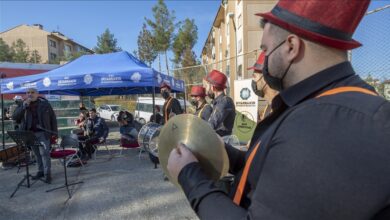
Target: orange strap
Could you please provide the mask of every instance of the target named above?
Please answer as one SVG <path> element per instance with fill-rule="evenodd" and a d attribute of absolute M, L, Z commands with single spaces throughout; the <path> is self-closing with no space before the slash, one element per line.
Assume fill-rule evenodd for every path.
<path fill-rule="evenodd" d="M 251 152 L 245 165 L 244 170 L 240 179 L 240 181 L 237 189 L 234 196 L 233 202 L 238 205 L 240 204 L 244 189 L 246 184 L 247 178 L 249 171 L 250 166 L 255 155 L 259 147 L 261 142 L 259 142 L 255 147 L 252 152 Z"/>
<path fill-rule="evenodd" d="M 250 154 L 244 168 L 244 170 L 240 179 L 240 181 L 234 196 L 233 202 L 237 205 L 241 205 L 240 204 L 245 187 L 247 179 L 250 166 L 257 151 L 260 145 L 260 141 Z M 335 88 L 324 92 L 316 97 L 317 98 L 324 96 L 332 95 L 340 93 L 349 92 L 358 92 L 367 94 L 377 96 L 378 94 L 367 89 L 362 88 L 358 87 L 338 87 L 340 88 Z"/>
<path fill-rule="evenodd" d="M 168 121 L 169 117 L 168 112 L 168 108 L 170 104 L 173 99 L 171 96 L 167 103 L 165 107 L 165 111 L 164 109 L 165 113 L 164 115 L 165 117 L 165 123 Z"/>
<path fill-rule="evenodd" d="M 358 87 L 347 86 L 345 87 L 340 87 L 328 90 L 321 94 L 316 97 L 317 98 L 324 96 L 334 95 L 335 94 L 349 92 L 358 92 L 367 94 L 377 96 L 378 94 L 374 92 L 367 89 Z"/>

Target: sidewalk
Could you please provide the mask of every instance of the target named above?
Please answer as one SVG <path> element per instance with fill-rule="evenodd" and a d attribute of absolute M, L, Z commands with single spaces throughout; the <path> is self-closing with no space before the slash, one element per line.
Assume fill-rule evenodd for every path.
<path fill-rule="evenodd" d="M 82 168 L 68 168 L 68 182 L 83 181 L 85 183 L 70 187 L 73 197 L 69 201 L 66 189 L 57 190 L 49 193 L 44 191 L 62 185 L 64 181 L 63 166 L 56 160 L 52 160 L 52 173 L 53 179 L 52 184 L 48 185 L 40 181 L 36 182 L 29 188 L 21 187 L 12 199 L 8 198 L 25 174 L 24 168 L 17 174 L 17 167 L 9 170 L 0 170 L 0 219 L 73 219 L 182 219 L 198 219 L 190 207 L 183 193 L 169 182 L 163 180 L 162 168 L 155 169 L 145 152 L 139 160 L 137 149 L 124 150 L 123 154 L 119 155 L 120 149 L 117 144 L 108 146 L 112 149 L 113 157 L 101 147 L 95 160 L 89 160 L 87 165 Z M 29 168 L 32 174 L 36 174 L 36 165 Z"/>

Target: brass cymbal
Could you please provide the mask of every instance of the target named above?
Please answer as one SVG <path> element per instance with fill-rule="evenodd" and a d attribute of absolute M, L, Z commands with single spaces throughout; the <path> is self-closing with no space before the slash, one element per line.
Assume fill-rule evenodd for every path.
<path fill-rule="evenodd" d="M 191 114 L 181 114 L 172 118 L 165 124 L 160 133 L 158 145 L 158 153 L 161 166 L 164 172 L 171 182 L 180 188 L 180 186 L 177 179 L 173 179 L 170 175 L 167 169 L 168 157 L 172 150 L 177 147 L 179 143 L 183 143 L 189 148 L 199 161 L 200 165 L 208 176 L 213 180 L 217 180 L 223 177 L 227 174 L 229 167 L 229 162 L 226 150 L 223 141 L 205 121 Z"/>

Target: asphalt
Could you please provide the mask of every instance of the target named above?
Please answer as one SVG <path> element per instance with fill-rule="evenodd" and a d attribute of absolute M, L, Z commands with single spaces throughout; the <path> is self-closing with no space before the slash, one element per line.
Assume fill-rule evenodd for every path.
<path fill-rule="evenodd" d="M 137 149 L 125 149 L 121 156 L 117 140 L 117 131 L 110 135 L 110 147 L 112 156 L 104 148 L 100 148 L 95 160 L 89 160 L 85 166 L 68 168 L 68 178 L 69 182 L 83 181 L 85 183 L 71 186 L 72 199 L 68 199 L 67 191 L 62 189 L 51 192 L 45 191 L 64 184 L 64 170 L 58 160 L 52 160 L 52 172 L 53 180 L 50 185 L 40 181 L 34 182 L 30 188 L 22 187 L 18 190 L 13 198 L 9 197 L 26 172 L 23 167 L 18 174 L 17 168 L 4 170 L 0 169 L 0 219 L 33 219 L 61 219 L 65 220 L 70 219 L 176 219 L 198 219 L 182 192 L 169 182 L 164 181 L 162 170 L 154 168 L 146 153 L 142 153 L 139 159 Z M 32 165 L 30 169 L 33 175 L 36 171 L 36 166 Z"/>

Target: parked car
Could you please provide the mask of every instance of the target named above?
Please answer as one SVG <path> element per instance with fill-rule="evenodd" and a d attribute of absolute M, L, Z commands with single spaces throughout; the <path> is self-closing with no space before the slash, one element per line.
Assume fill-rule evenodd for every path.
<path fill-rule="evenodd" d="M 135 113 L 135 119 L 139 121 L 142 124 L 149 122 L 151 115 L 152 117 L 153 111 L 153 99 L 150 97 L 139 97 L 136 104 Z M 160 107 L 160 114 L 163 115 L 163 107 L 165 100 L 162 98 L 155 98 L 155 105 Z M 184 112 L 184 100 L 180 99 L 179 100 L 179 101 Z M 186 104 L 187 110 L 190 106 L 190 104 L 187 100 Z"/>
<path fill-rule="evenodd" d="M 117 118 L 121 109 L 121 106 L 119 105 L 101 105 L 97 110 L 98 115 L 102 118 L 106 119 L 107 120 L 116 121 Z"/>

